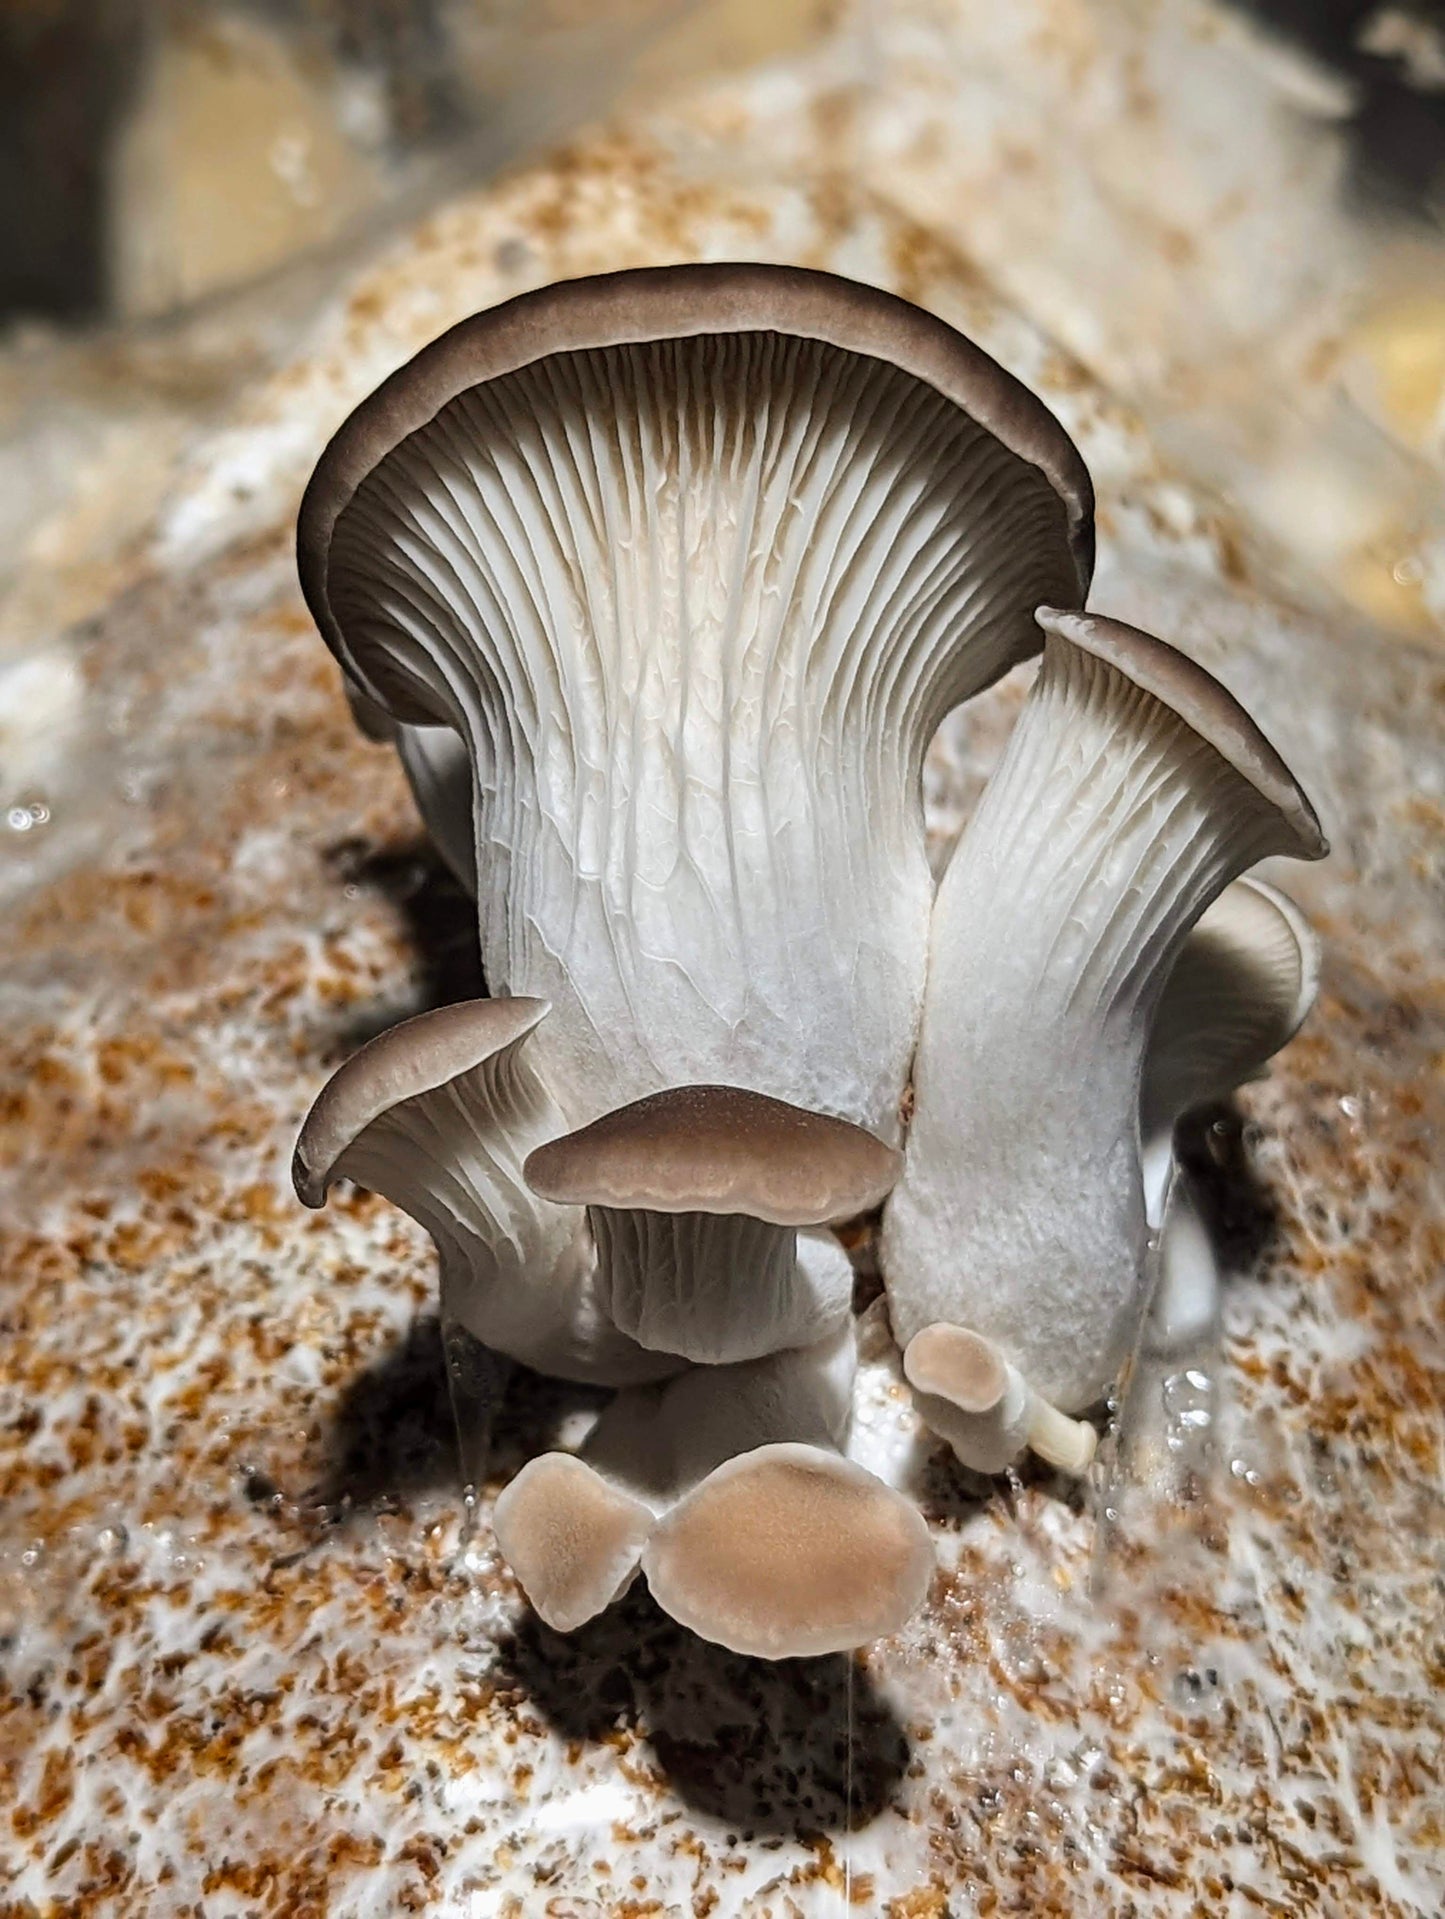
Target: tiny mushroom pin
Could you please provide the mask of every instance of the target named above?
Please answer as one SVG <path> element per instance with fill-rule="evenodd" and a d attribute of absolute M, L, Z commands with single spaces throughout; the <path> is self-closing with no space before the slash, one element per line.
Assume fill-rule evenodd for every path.
<path fill-rule="evenodd" d="M 885 1210 L 882 1255 L 891 1316 L 910 1376 L 927 1396 L 923 1409 L 947 1437 L 964 1460 L 994 1471 L 1000 1453 L 1036 1443 L 1059 1463 L 1086 1463 L 1093 1446 L 1081 1431 L 1071 1448 L 1055 1417 L 1081 1414 L 1111 1388 L 1138 1338 L 1150 1288 L 1149 1234 L 1140 1146 L 1140 1091 L 1154 1009 L 1189 930 L 1233 877 L 1271 853 L 1316 859 L 1327 849 L 1310 805 L 1279 756 L 1223 687 L 1173 647 L 1114 620 L 1041 609 L 1047 639 L 1041 669 L 1003 757 L 939 884 L 914 1081 L 916 1100 L 903 1174 Z M 995 1347 L 999 1364 L 988 1367 L 979 1342 Z"/>
<path fill-rule="evenodd" d="M 1038 399 L 945 322 L 879 290 L 800 268 L 730 263 L 634 271 L 551 285 L 462 322 L 393 376 L 340 428 L 309 484 L 297 534 L 302 586 L 319 627 L 355 690 L 392 718 L 420 800 L 450 857 L 474 850 L 484 971 L 494 991 L 545 995 L 555 1012 L 534 1043 L 539 1070 L 573 1125 L 667 1084 L 720 1079 L 853 1119 L 895 1141 L 923 987 L 931 890 L 919 790 L 923 754 L 941 715 L 1038 648 L 1031 612 L 1041 598 L 1079 604 L 1092 566 L 1092 489 L 1073 442 Z M 442 727 L 464 746 L 470 776 L 457 773 L 410 730 Z"/>

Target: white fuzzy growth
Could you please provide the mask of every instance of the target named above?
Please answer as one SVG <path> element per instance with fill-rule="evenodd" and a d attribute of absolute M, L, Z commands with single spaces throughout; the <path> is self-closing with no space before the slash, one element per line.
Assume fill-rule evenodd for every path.
<path fill-rule="evenodd" d="M 885 1216 L 884 1254 L 891 1311 L 900 1343 L 940 1319 L 994 1339 L 1037 1392 L 1067 1411 L 1079 1411 L 1105 1392 L 1132 1348 L 1148 1292 L 1138 1113 L 1144 1050 L 1156 998 L 1181 943 L 1203 909 L 1240 870 L 1289 844 L 1273 807 L 1187 724 L 1109 665 L 1054 639 L 1006 754 L 943 878 L 933 919 L 928 985 L 915 1076 L 916 1106 L 903 1177 Z"/>
<path fill-rule="evenodd" d="M 659 1362 L 617 1331 L 598 1308 L 594 1257 L 581 1212 L 538 1199 L 525 1184 L 521 1169 L 528 1152 L 566 1127 L 562 1116 L 521 1052 L 526 1039 L 450 1082 L 405 1101 L 375 1119 L 341 1156 L 334 1171 L 384 1195 L 424 1227 L 439 1249 L 442 1319 L 457 1322 L 487 1347 L 551 1374 L 610 1385 L 659 1376 Z"/>
<path fill-rule="evenodd" d="M 597 1250 L 599 1297 L 610 1320 L 624 1333 L 652 1352 L 676 1354 L 706 1366 L 732 1363 L 815 1343 L 847 1319 L 851 1304 L 852 1270 L 840 1247 L 832 1258 L 820 1243 L 801 1257 L 797 1232 L 743 1215 L 675 1214 L 595 1208 L 589 1214 Z"/>
<path fill-rule="evenodd" d="M 493 990 L 546 996 L 555 1009 L 537 1044 L 572 1125 L 667 1084 L 711 1077 L 848 1117 L 893 1140 L 921 998 L 930 892 L 918 794 L 922 752 L 941 714 L 1033 650 L 1032 606 L 1077 592 L 1063 537 L 1064 509 L 1048 482 L 932 391 L 880 362 L 764 332 L 560 354 L 461 396 L 381 463 L 337 521 L 330 566 L 331 600 L 352 641 L 465 737 L 473 759 L 483 959 Z"/>

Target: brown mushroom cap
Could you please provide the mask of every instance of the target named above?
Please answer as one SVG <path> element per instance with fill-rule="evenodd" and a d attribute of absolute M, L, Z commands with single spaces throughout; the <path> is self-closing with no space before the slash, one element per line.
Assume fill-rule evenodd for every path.
<path fill-rule="evenodd" d="M 557 1631 L 574 1631 L 620 1596 L 634 1575 L 655 1517 L 647 1506 L 618 1489 L 580 1459 L 566 1453 L 550 1453 L 531 1460 L 500 1494 L 494 1511 L 493 1530 L 499 1548 L 539 1616 Z"/>
<path fill-rule="evenodd" d="M 1295 836 L 1294 856 L 1307 859 L 1322 858 L 1329 850 L 1313 807 L 1281 756 L 1233 695 L 1197 662 L 1162 640 L 1128 624 L 1096 614 L 1040 606 L 1035 616 L 1042 629 L 1113 667 L 1184 720 L 1278 811 Z"/>
<path fill-rule="evenodd" d="M 1002 1354 L 992 1342 L 971 1331 L 939 1321 L 922 1329 L 909 1343 L 902 1359 L 906 1378 L 917 1391 L 944 1399 L 965 1412 L 980 1414 L 991 1412 L 1003 1400 L 1008 1388 L 1008 1374 Z"/>
<path fill-rule="evenodd" d="M 874 287 L 808 268 L 754 263 L 706 263 L 630 270 L 561 282 L 524 294 L 458 323 L 397 371 L 354 411 L 329 443 L 306 490 L 298 523 L 298 567 L 304 596 L 328 644 L 346 666 L 351 652 L 330 605 L 327 572 L 331 538 L 337 521 L 363 481 L 401 442 L 427 424 L 458 395 L 551 356 L 629 344 L 716 335 L 765 332 L 821 342 L 893 366 L 937 391 L 1045 477 L 1060 499 L 1082 600 L 1093 570 L 1093 487 L 1076 446 L 1045 404 L 976 345 L 927 310 Z M 417 709 L 397 717 L 423 721 L 437 716 Z"/>
<path fill-rule="evenodd" d="M 731 1086 L 700 1085 L 680 1087 L 644 1097 L 532 1152 L 523 1169 L 528 1184 L 537 1195 L 560 1203 L 675 1214 L 685 1212 L 748 1216 L 782 1227 L 818 1226 L 854 1216 L 880 1203 L 898 1179 L 902 1156 L 866 1130 L 847 1121 L 805 1110 L 762 1094 Z"/>
<path fill-rule="evenodd" d="M 736 1652 L 766 1658 L 810 1656 L 851 1649 L 900 1630 L 925 1597 L 935 1561 L 928 1525 L 909 1501 L 859 1466 L 815 1447 L 788 1443 L 764 1446 L 724 1463 L 658 1525 L 642 1558 L 652 1594 L 668 1614 L 704 1638 Z"/>
<path fill-rule="evenodd" d="M 402 1022 L 367 1042 L 330 1080 L 309 1112 L 296 1146 L 292 1171 L 297 1196 L 309 1207 L 323 1206 L 339 1158 L 377 1118 L 401 1103 L 451 1082 L 507 1048 L 532 1031 L 550 1009 L 546 1000 L 518 997 L 467 1001 L 433 1010 Z"/>

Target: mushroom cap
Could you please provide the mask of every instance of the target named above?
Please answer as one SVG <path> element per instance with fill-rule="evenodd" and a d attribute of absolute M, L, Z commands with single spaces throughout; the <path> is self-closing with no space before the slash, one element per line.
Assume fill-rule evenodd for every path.
<path fill-rule="evenodd" d="M 365 1043 L 328 1082 L 308 1114 L 295 1149 L 291 1176 L 302 1203 L 313 1208 L 323 1205 L 340 1157 L 374 1121 L 398 1104 L 453 1081 L 519 1041 L 536 1027 L 549 1010 L 548 1002 L 534 997 L 471 1000 L 433 1010 L 401 1022 Z"/>
<path fill-rule="evenodd" d="M 533 1608 L 546 1623 L 561 1632 L 576 1630 L 621 1595 L 635 1574 L 655 1516 L 646 1505 L 617 1488 L 575 1455 L 552 1452 L 532 1459 L 498 1496 L 492 1528 L 500 1551 L 516 1575 Z"/>
<path fill-rule="evenodd" d="M 1162 640 L 1128 624 L 1096 614 L 1040 606 L 1035 614 L 1039 627 L 1113 667 L 1177 715 L 1199 735 L 1276 809 L 1295 836 L 1294 856 L 1305 859 L 1321 858 L 1329 851 L 1314 808 L 1281 756 L 1233 695 L 1197 662 Z"/>
<path fill-rule="evenodd" d="M 304 596 L 327 642 L 350 670 L 351 651 L 330 606 L 327 575 L 331 538 L 338 519 L 360 485 L 390 452 L 461 394 L 548 357 L 626 344 L 761 331 L 822 342 L 853 355 L 890 364 L 936 390 L 1047 479 L 1061 500 L 1082 600 L 1093 570 L 1093 488 L 1078 449 L 1043 402 L 972 342 L 931 313 L 880 289 L 814 269 L 759 263 L 704 263 L 629 270 L 559 282 L 513 298 L 458 323 L 399 369 L 353 412 L 329 443 L 305 491 L 298 524 L 298 568 Z M 398 717 L 424 722 L 435 715 L 398 709 Z"/>
<path fill-rule="evenodd" d="M 854 1648 L 900 1630 L 925 1597 L 935 1560 L 927 1524 L 908 1500 L 853 1462 L 811 1446 L 786 1443 L 761 1446 L 718 1467 L 657 1526 L 642 1558 L 652 1594 L 668 1614 L 700 1636 L 735 1652 L 765 1658 L 820 1655 Z"/>
<path fill-rule="evenodd" d="M 1004 1398 L 1010 1385 L 1007 1364 L 997 1346 L 977 1333 L 943 1322 L 937 1322 L 924 1328 L 910 1340 L 902 1358 L 905 1376 L 917 1392 L 945 1399 L 960 1410 L 974 1414 L 990 1413 Z"/>
<path fill-rule="evenodd" d="M 856 1215 L 880 1203 L 900 1176 L 902 1155 L 859 1126 L 738 1087 L 697 1084 L 646 1096 L 530 1153 L 523 1174 L 535 1194 L 560 1203 L 673 1214 L 687 1212 L 748 1216 L 782 1227 L 821 1226 Z"/>

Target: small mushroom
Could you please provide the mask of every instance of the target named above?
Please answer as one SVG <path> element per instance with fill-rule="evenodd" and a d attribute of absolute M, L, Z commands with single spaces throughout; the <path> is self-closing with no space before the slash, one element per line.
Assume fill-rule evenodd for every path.
<path fill-rule="evenodd" d="M 1004 1471 L 1027 1447 L 1058 1469 L 1078 1476 L 1087 1470 L 1096 1449 L 1097 1434 L 1090 1423 L 1066 1417 L 1035 1392 L 997 1346 L 976 1332 L 942 1322 L 925 1327 L 910 1340 L 903 1356 L 904 1375 L 919 1396 L 919 1412 L 973 1470 L 989 1473 Z"/>
<path fill-rule="evenodd" d="M 1316 998 L 1320 967 L 1319 942 L 1300 910 L 1284 893 L 1251 875 L 1230 884 L 1202 916 L 1185 941 L 1166 981 L 1153 1022 L 1144 1069 L 1141 1115 L 1147 1205 L 1151 1224 L 1162 1219 L 1177 1121 L 1190 1111 L 1222 1098 L 1263 1071 L 1267 1063 L 1298 1031 Z"/>
<path fill-rule="evenodd" d="M 1148 1297 L 1150 1270 L 1139 1117 L 1145 1055 L 1156 1005 L 1189 930 L 1232 878 L 1270 853 L 1316 859 L 1327 849 L 1311 807 L 1283 762 L 1230 695 L 1202 669 L 1160 641 L 1110 619 L 1041 609 L 1045 659 L 1012 737 L 941 882 L 932 926 L 929 977 L 915 1069 L 915 1108 L 902 1177 L 885 1210 L 882 1255 L 891 1315 L 907 1368 L 937 1389 L 950 1376 L 937 1326 L 978 1334 L 1021 1376 L 1034 1400 L 1069 1416 L 1106 1394 L 1135 1346 Z M 998 1400 L 995 1431 L 974 1456 L 986 1471 L 1018 1434 L 1004 1431 L 1017 1399 Z M 968 1464 L 969 1430 L 944 1432 Z M 957 1409 L 976 1422 L 976 1393 Z M 910 1342 L 928 1330 L 929 1341 L 914 1359 Z"/>
<path fill-rule="evenodd" d="M 534 1193 L 559 1205 L 586 1206 L 597 1251 L 597 1296 L 612 1323 L 645 1348 L 712 1365 L 760 1357 L 783 1348 L 811 1345 L 849 1317 L 852 1270 L 841 1248 L 815 1239 L 800 1250 L 798 1231 L 845 1220 L 879 1205 L 898 1175 L 898 1153 L 859 1126 L 732 1086 L 686 1086 L 644 1097 L 530 1153 L 523 1171 Z"/>
<path fill-rule="evenodd" d="M 344 673 L 343 684 L 348 704 L 359 730 L 370 740 L 394 744 L 425 825 L 452 874 L 469 894 L 475 896 L 477 884 L 473 822 L 471 763 L 464 741 L 451 727 L 407 724 L 397 720 Z"/>
<path fill-rule="evenodd" d="M 496 1385 L 486 1354 L 500 1354 L 561 1377 L 617 1385 L 659 1376 L 669 1365 L 618 1332 L 596 1304 L 593 1251 L 580 1215 L 538 1199 L 522 1179 L 522 1162 L 530 1149 L 565 1123 L 524 1056 L 526 1045 L 549 1009 L 535 999 L 483 999 L 444 1007 L 403 1022 L 368 1042 L 332 1076 L 306 1118 L 295 1152 L 292 1180 L 304 1205 L 320 1208 L 336 1178 L 345 1177 L 382 1194 L 426 1228 L 439 1252 L 442 1325 L 468 1483 L 475 1483 Z"/>
<path fill-rule="evenodd" d="M 626 1587 L 640 1564 L 662 1609 L 701 1636 L 738 1652 L 771 1659 L 845 1650 L 901 1629 L 923 1598 L 933 1567 L 933 1547 L 922 1517 L 905 1497 L 841 1455 L 848 1428 L 855 1357 L 852 1325 L 847 1323 L 817 1345 L 735 1365 L 694 1367 L 664 1385 L 621 1393 L 603 1415 L 579 1458 L 553 1453 L 530 1461 L 497 1502 L 497 1541 L 539 1614 L 562 1631 L 584 1622 Z"/>
<path fill-rule="evenodd" d="M 1201 917 L 1180 951 L 1156 1010 L 1145 1064 L 1141 1122 L 1146 1213 L 1159 1232 L 1158 1276 L 1145 1337 L 1154 1351 L 1174 1351 L 1201 1335 L 1217 1312 L 1218 1274 L 1216 1257 L 1189 1174 L 1174 1158 L 1174 1137 L 1178 1120 L 1256 1076 L 1301 1027 L 1316 997 L 1320 966 L 1319 942 L 1298 907 L 1282 892 L 1250 875 L 1231 884 Z"/>
<path fill-rule="evenodd" d="M 669 1083 L 725 1080 L 853 1119 L 892 1142 L 917 1028 L 932 894 L 920 803 L 923 753 L 942 715 L 1038 648 L 1030 611 L 1041 597 L 1080 602 L 1092 565 L 1092 491 L 1075 447 L 1042 402 L 944 322 L 879 290 L 794 267 L 707 264 L 613 274 L 546 287 L 461 323 L 395 374 L 345 422 L 318 464 L 299 516 L 298 559 L 306 600 L 348 679 L 402 728 L 445 726 L 465 743 L 471 780 L 444 782 L 460 817 L 446 827 L 411 765 L 423 809 L 443 847 L 474 846 L 484 970 L 495 991 L 545 995 L 556 1010 L 534 1043 L 545 1080 L 574 1125 Z"/>
<path fill-rule="evenodd" d="M 492 1526 L 499 1550 L 512 1569 L 538 1616 L 559 1632 L 573 1632 L 622 1596 L 635 1578 L 655 1517 L 653 1509 L 584 1459 L 562 1452 L 551 1452 L 532 1459 L 497 1497 Z"/>

